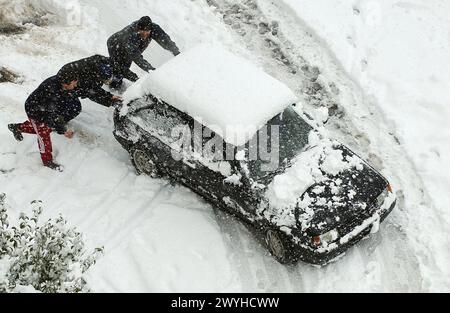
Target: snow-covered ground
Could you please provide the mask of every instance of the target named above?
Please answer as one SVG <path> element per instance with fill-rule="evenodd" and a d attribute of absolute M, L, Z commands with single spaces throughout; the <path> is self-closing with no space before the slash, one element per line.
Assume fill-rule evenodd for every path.
<path fill-rule="evenodd" d="M 44 20 L 41 26 L 27 24 L 25 33 L 11 36 L 0 36 L 0 67 L 5 67 L 21 76 L 18 83 L 0 83 L 0 166 L 0 192 L 6 192 L 11 207 L 26 209 L 30 201 L 41 198 L 47 206 L 46 215 L 52 217 L 60 213 L 85 234 L 89 247 L 105 246 L 105 257 L 89 271 L 88 280 L 94 291 L 184 292 L 366 291 L 450 291 L 450 230 L 449 191 L 450 131 L 445 119 L 450 118 L 448 76 L 450 45 L 448 33 L 450 4 L 443 0 L 370 1 L 286 0 L 275 2 L 267 0 L 204 0 L 150 1 L 124 0 L 100 1 L 18 0 L 13 3 L 1 0 L 0 17 L 11 22 Z M 25 120 L 23 104 L 27 96 L 44 79 L 54 74 L 67 62 L 97 53 L 106 54 L 106 40 L 110 34 L 147 13 L 168 32 L 183 51 L 201 43 L 219 42 L 235 53 L 249 59 L 286 84 L 305 102 L 305 108 L 313 112 L 318 105 L 337 108 L 327 127 L 331 134 L 350 145 L 386 175 L 396 187 L 400 205 L 375 236 L 362 242 L 339 261 L 324 268 L 315 268 L 301 263 L 293 267 L 280 266 L 240 223 L 216 210 L 185 188 L 170 186 L 169 182 L 136 176 L 127 154 L 113 138 L 112 110 L 87 101 L 83 102 L 84 111 L 72 125 L 78 133 L 72 141 L 53 135 L 57 160 L 65 166 L 65 173 L 57 173 L 41 167 L 35 138 L 28 136 L 22 144 L 15 143 L 5 124 Z M 153 43 L 146 57 L 158 67 L 172 56 Z M 311 76 L 315 76 L 319 85 L 311 85 Z"/>

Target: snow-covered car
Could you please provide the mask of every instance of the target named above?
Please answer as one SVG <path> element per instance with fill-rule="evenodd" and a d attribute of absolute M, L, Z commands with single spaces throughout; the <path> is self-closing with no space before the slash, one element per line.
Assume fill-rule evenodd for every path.
<path fill-rule="evenodd" d="M 311 118 L 303 113 L 297 98 L 288 87 L 245 60 L 217 46 L 202 45 L 176 57 L 129 88 L 124 96 L 126 105 L 116 112 L 114 136 L 130 152 L 133 163 L 139 173 L 157 177 L 166 177 L 188 187 L 214 205 L 238 217 L 253 227 L 257 234 L 263 234 L 269 251 L 280 263 L 293 263 L 299 260 L 321 265 L 331 262 L 360 240 L 379 229 L 379 225 L 395 207 L 396 200 L 388 181 L 373 168 L 345 146 L 324 136 Z"/>

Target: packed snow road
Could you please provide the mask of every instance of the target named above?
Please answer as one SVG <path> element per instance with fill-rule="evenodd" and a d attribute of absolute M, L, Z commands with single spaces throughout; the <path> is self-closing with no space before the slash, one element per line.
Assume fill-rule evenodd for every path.
<path fill-rule="evenodd" d="M 407 291 L 450 290 L 447 265 L 449 259 L 448 252 L 437 252 L 449 244 L 445 220 L 441 221 L 423 186 L 420 176 L 395 138 L 396 134 L 376 105 L 344 71 L 327 47 L 290 8 L 267 0 L 251 1 L 217 0 L 168 2 L 163 0 L 145 1 L 111 1 L 106 8 L 103 1 L 80 0 L 81 6 L 75 17 L 71 9 L 55 1 L 42 1 L 40 9 L 51 14 L 46 26 L 28 25 L 25 33 L 11 36 L 0 35 L 0 64 L 19 74 L 23 83 L 0 83 L 0 123 L 4 125 L 24 119 L 23 104 L 27 95 L 45 78 L 52 75 L 67 62 L 96 53 L 106 54 L 106 38 L 146 12 L 168 32 L 183 51 L 199 43 L 220 41 L 232 51 L 249 59 L 289 86 L 304 100 L 306 110 L 314 115 L 319 107 L 329 108 L 331 117 L 326 127 L 332 134 L 369 160 L 391 180 L 398 191 L 399 205 L 377 234 L 359 244 L 338 261 L 324 268 L 316 268 L 302 263 L 289 267 L 278 264 L 258 242 L 247 228 L 233 218 L 216 210 L 185 188 L 170 185 L 167 181 L 136 176 L 127 154 L 113 138 L 112 110 L 103 108 L 88 101 L 83 102 L 84 113 L 72 124 L 78 134 L 71 142 L 55 135 L 56 159 L 66 167 L 64 173 L 56 173 L 41 167 L 34 137 L 27 137 L 21 145 L 15 142 L 6 127 L 0 128 L 0 192 L 6 192 L 12 207 L 25 210 L 33 199 L 42 199 L 47 207 L 45 214 L 51 218 L 61 213 L 84 234 L 90 247 L 105 245 L 105 257 L 89 272 L 88 281 L 93 291 L 152 292 L 240 292 Z M 154 66 L 164 63 L 170 56 L 153 43 L 147 56 Z M 26 18 L 31 13 L 23 0 L 24 10 L 18 12 Z M 430 229 L 437 231 L 431 239 Z"/>

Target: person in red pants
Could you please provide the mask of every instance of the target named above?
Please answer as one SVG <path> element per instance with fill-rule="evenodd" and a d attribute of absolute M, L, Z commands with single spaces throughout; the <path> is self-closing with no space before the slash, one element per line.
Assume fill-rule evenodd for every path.
<path fill-rule="evenodd" d="M 59 134 L 71 139 L 74 133 L 67 127 L 67 123 L 79 115 L 82 109 L 81 104 L 74 90 L 77 86 L 79 79 L 69 72 L 67 75 L 54 76 L 47 79 L 27 98 L 25 105 L 25 110 L 28 116 L 28 120 L 19 124 L 9 124 L 8 127 L 18 142 L 23 140 L 23 133 L 37 135 L 39 149 L 44 166 L 48 167 L 55 170 L 61 171 L 62 167 L 53 161 L 51 134 L 54 130 Z"/>

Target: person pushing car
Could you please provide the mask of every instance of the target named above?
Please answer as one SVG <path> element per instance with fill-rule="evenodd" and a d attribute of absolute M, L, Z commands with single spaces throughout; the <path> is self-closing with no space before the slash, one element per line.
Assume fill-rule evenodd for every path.
<path fill-rule="evenodd" d="M 14 136 L 17 141 L 23 141 L 23 133 L 37 135 L 39 149 L 44 166 L 48 167 L 55 170 L 61 170 L 61 166 L 53 161 L 52 148 L 52 143 L 50 134 L 55 131 L 59 134 L 71 139 L 74 134 L 72 130 L 68 129 L 67 123 L 78 115 L 81 111 L 81 103 L 75 95 L 73 91 L 76 87 L 79 79 L 75 76 L 54 76 L 45 80 L 27 99 L 25 105 L 25 110 L 29 120 L 19 124 L 8 124 L 9 130 L 13 132 Z"/>
<path fill-rule="evenodd" d="M 28 120 L 19 124 L 9 124 L 8 127 L 17 141 L 23 141 L 23 134 L 37 134 L 39 149 L 43 165 L 54 170 L 62 171 L 62 166 L 54 162 L 51 135 L 52 131 L 71 139 L 75 133 L 66 125 L 81 113 L 82 107 L 79 97 L 88 98 L 103 105 L 108 107 L 121 104 L 121 98 L 113 95 L 101 88 L 103 84 L 112 80 L 112 71 L 108 58 L 96 55 L 92 57 L 84 59 L 65 65 L 56 75 L 45 80 L 27 99 L 25 105 Z"/>
<path fill-rule="evenodd" d="M 180 52 L 176 44 L 171 39 L 169 35 L 158 25 L 152 21 L 150 17 L 144 15 L 140 20 L 136 21 L 122 30 L 116 33 L 109 38 L 107 43 L 110 56 L 113 65 L 115 78 L 111 85 L 112 88 L 118 89 L 121 87 L 124 78 L 134 82 L 139 79 L 138 75 L 130 70 L 132 63 L 136 63 L 140 68 L 147 72 L 156 69 L 142 56 L 143 52 L 147 49 L 153 39 L 163 48 L 172 52 L 174 56 L 178 55 Z"/>
<path fill-rule="evenodd" d="M 109 58 L 99 55 L 96 55 L 73 62 L 66 65 L 58 72 L 58 76 L 74 76 L 79 78 L 78 84 L 74 91 L 77 96 L 83 99 L 88 98 L 93 101 L 107 107 L 113 106 L 114 105 L 121 101 L 121 98 L 110 93 L 102 88 L 103 85 L 108 85 L 112 82 L 113 76 L 113 71 L 111 62 Z"/>

